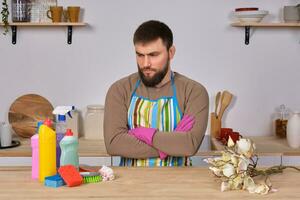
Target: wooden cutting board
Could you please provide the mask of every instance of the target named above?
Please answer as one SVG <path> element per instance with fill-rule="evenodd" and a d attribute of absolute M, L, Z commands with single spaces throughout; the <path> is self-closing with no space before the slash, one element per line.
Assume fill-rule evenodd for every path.
<path fill-rule="evenodd" d="M 10 107 L 8 115 L 9 122 L 12 126 L 13 129 L 18 136 L 25 137 L 30 137 L 35 134 L 37 121 L 44 121 L 47 117 L 53 120 L 54 116 L 52 115 L 53 107 L 49 101 L 45 98 L 39 95 L 35 94 L 27 94 L 18 98 L 14 101 Z"/>

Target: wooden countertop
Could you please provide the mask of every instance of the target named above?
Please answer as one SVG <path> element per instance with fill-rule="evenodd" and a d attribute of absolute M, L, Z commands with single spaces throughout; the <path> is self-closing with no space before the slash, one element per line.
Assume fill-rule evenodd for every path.
<path fill-rule="evenodd" d="M 278 190 L 278 192 L 265 195 L 250 194 L 246 191 L 234 191 L 220 192 L 220 182 L 217 182 L 214 177 L 207 168 L 188 167 L 184 168 L 170 168 L 166 167 L 160 168 L 113 168 L 116 176 L 115 180 L 108 182 L 103 182 L 91 184 L 86 184 L 76 187 L 70 188 L 66 186 L 58 188 L 51 188 L 44 186 L 39 182 L 31 179 L 31 169 L 28 167 L 0 167 L 0 199 L 70 199 L 74 200 L 79 199 L 143 199 L 158 199 L 162 200 L 191 199 L 241 199 L 245 200 L 252 199 L 300 199 L 300 173 L 292 170 L 286 170 L 283 174 L 279 174 L 271 176 L 272 186 Z"/>
<path fill-rule="evenodd" d="M 275 136 L 258 136 L 254 137 L 246 137 L 252 139 L 256 146 L 256 151 L 257 155 L 264 156 L 300 156 L 300 148 L 296 149 L 294 149 L 288 146 L 287 141 L 286 139 L 279 138 Z M 214 138 L 212 138 L 211 143 L 212 149 L 214 150 L 221 151 L 224 149 L 224 145 L 221 142 Z"/>
<path fill-rule="evenodd" d="M 79 148 L 78 152 L 80 157 L 110 157 L 110 155 L 106 152 L 106 148 L 104 142 L 104 140 L 87 140 L 83 138 L 79 138 Z M 13 148 L 5 149 L 0 149 L 0 157 L 31 157 L 31 152 L 30 139 L 26 138 L 15 138 L 21 142 L 21 145 L 17 147 Z M 214 151 L 212 151 L 209 149 L 202 150 L 202 149 L 197 152 L 196 156 L 209 156 L 220 155 L 220 152 Z M 209 135 L 204 138 L 205 142 L 210 139 Z"/>

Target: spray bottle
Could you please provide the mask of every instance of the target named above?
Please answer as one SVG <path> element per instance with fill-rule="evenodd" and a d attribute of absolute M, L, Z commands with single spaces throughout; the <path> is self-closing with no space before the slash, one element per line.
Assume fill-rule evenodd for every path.
<path fill-rule="evenodd" d="M 57 171 L 56 170 L 56 135 L 55 131 L 51 128 L 52 123 L 50 119 L 46 119 L 48 120 L 45 120 L 43 125 L 40 126 L 39 131 L 39 178 L 40 182 L 44 182 L 45 177 L 55 175 Z"/>
<path fill-rule="evenodd" d="M 55 127 L 56 131 L 56 162 L 57 170 L 60 166 L 60 161 L 61 153 L 60 142 L 64 136 L 66 132 L 67 127 L 66 120 L 66 114 L 67 114 L 72 118 L 71 114 L 69 113 L 73 110 L 73 106 L 58 106 L 53 110 L 53 114 L 54 114 L 57 116 L 56 128 Z"/>

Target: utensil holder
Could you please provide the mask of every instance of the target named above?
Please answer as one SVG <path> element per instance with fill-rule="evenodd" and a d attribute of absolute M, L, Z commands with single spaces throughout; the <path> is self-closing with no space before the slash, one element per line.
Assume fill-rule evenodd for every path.
<path fill-rule="evenodd" d="M 220 137 L 221 124 L 221 120 L 217 118 L 216 114 L 213 111 L 211 114 L 211 127 L 210 132 L 211 138 L 216 138 Z"/>

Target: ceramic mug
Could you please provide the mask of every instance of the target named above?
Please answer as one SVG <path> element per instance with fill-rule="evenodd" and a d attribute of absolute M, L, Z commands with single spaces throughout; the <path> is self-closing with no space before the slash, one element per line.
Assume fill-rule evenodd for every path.
<path fill-rule="evenodd" d="M 0 125 L 0 133 L 1 147 L 4 147 L 11 146 L 12 140 L 12 136 L 11 125 L 7 123 L 3 122 L 1 122 Z"/>
<path fill-rule="evenodd" d="M 52 22 L 57 23 L 57 22 L 61 22 L 63 11 L 63 7 L 61 6 L 50 6 L 50 10 L 47 11 L 47 17 L 53 20 L 52 21 Z"/>
<path fill-rule="evenodd" d="M 78 22 L 79 20 L 80 11 L 80 7 L 78 6 L 70 6 L 66 8 L 68 9 L 67 10 L 65 13 L 64 11 L 65 17 L 67 20 L 68 21 L 74 23 Z"/>

